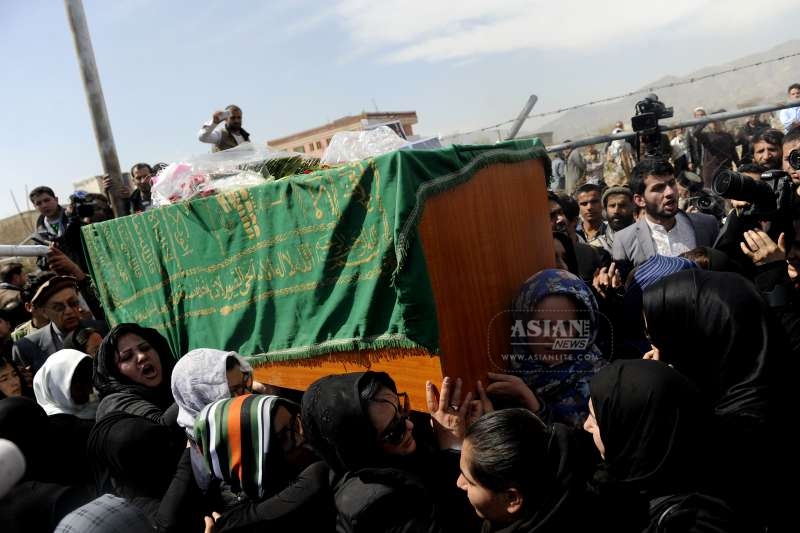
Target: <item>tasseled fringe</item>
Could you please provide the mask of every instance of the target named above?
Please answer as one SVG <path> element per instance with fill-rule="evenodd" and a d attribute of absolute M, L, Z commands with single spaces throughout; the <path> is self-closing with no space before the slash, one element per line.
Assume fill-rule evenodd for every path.
<path fill-rule="evenodd" d="M 372 364 L 383 361 L 425 356 L 430 357 L 435 356 L 429 350 L 419 347 L 396 347 L 386 346 L 378 349 L 374 346 L 363 350 L 329 351 L 323 354 L 312 355 L 302 352 L 297 352 L 289 354 L 259 354 L 245 357 L 253 367 L 261 367 L 273 364 L 279 364 L 283 366 L 310 367 L 317 367 L 327 363 L 358 365 L 368 367 Z"/>

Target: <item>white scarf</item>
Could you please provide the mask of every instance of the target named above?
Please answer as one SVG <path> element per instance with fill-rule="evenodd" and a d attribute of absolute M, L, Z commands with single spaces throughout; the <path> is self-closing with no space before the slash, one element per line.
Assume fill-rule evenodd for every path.
<path fill-rule="evenodd" d="M 98 401 L 93 398 L 85 404 L 77 404 L 73 401 L 70 390 L 73 376 L 76 369 L 82 361 L 90 356 L 82 352 L 71 349 L 64 349 L 56 352 L 47 358 L 45 362 L 35 375 L 33 384 L 36 400 L 48 415 L 61 414 L 69 414 L 81 419 L 95 419 Z"/>

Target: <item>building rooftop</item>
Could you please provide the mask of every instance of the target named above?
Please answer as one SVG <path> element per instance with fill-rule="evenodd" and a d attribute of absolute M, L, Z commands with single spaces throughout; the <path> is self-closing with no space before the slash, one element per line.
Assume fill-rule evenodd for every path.
<path fill-rule="evenodd" d="M 336 129 L 341 129 L 352 124 L 361 124 L 364 120 L 369 124 L 373 123 L 388 122 L 394 120 L 406 121 L 416 125 L 417 121 L 417 115 L 415 111 L 386 111 L 382 112 L 362 112 L 362 114 L 343 117 L 324 125 L 307 130 L 288 135 L 284 137 L 272 139 L 267 141 L 269 145 L 281 145 Z"/>

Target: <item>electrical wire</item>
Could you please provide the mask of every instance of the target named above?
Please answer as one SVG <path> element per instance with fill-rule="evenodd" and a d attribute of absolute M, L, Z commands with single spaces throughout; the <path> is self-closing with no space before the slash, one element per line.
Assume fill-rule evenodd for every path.
<path fill-rule="evenodd" d="M 533 118 L 537 118 L 549 116 L 598 104 L 610 102 L 642 93 L 648 93 L 663 89 L 688 85 L 723 75 L 789 59 L 795 57 L 800 56 L 800 52 L 796 52 L 774 58 L 732 68 L 700 76 L 693 77 L 683 80 L 653 86 L 615 96 L 608 97 L 550 111 L 533 114 L 528 115 L 528 119 Z M 516 118 L 463 133 L 458 133 L 451 136 L 469 135 L 475 133 L 491 130 L 513 123 Z"/>

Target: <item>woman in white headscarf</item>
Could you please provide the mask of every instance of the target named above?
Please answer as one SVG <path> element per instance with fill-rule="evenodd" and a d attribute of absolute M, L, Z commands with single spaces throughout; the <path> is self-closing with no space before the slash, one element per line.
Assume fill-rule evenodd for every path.
<path fill-rule="evenodd" d="M 85 353 L 70 349 L 63 349 L 52 354 L 37 372 L 34 378 L 34 393 L 37 401 L 43 408 L 48 415 L 66 414 L 85 420 L 94 420 L 98 403 L 96 399 L 92 399 L 92 358 Z"/>
<path fill-rule="evenodd" d="M 86 447 L 89 435 L 95 423 L 95 416 L 99 402 L 95 396 L 92 381 L 93 359 L 85 353 L 71 349 L 63 349 L 52 354 L 34 376 L 33 385 L 36 402 L 46 411 L 55 435 L 59 438 L 59 445 L 66 463 L 63 467 L 70 472 L 70 479 L 77 484 L 92 484 L 92 469 L 86 451 Z"/>
<path fill-rule="evenodd" d="M 171 384 L 173 396 L 179 408 L 178 425 L 184 428 L 190 439 L 194 437 L 194 423 L 197 416 L 204 407 L 216 401 L 254 392 L 253 370 L 250 364 L 240 355 L 235 352 L 206 348 L 201 348 L 190 351 L 177 361 L 172 372 Z"/>

